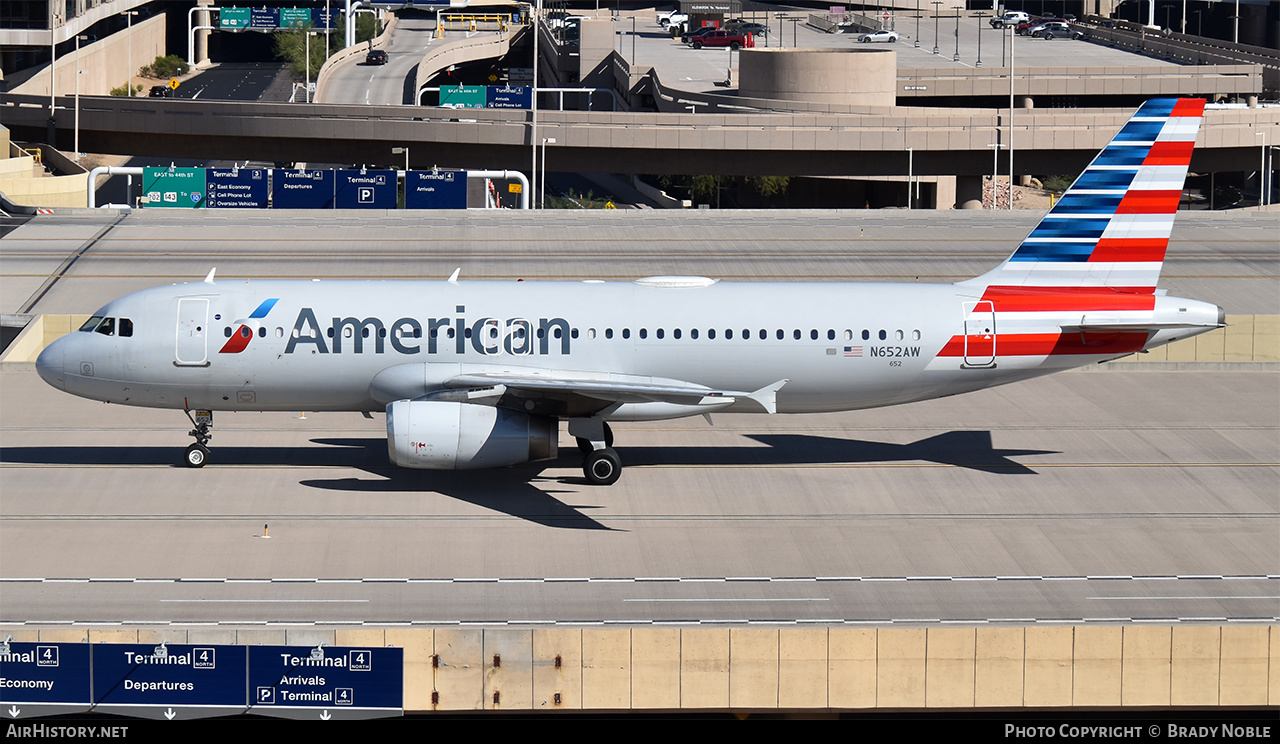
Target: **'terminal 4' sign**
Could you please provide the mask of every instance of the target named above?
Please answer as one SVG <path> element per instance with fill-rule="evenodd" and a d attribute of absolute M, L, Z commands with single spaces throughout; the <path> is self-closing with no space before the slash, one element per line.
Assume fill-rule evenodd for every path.
<path fill-rule="evenodd" d="M 389 648 L 189 645 L 0 643 L 0 708 L 11 719 L 94 711 L 156 719 L 189 719 L 249 712 L 280 717 L 316 719 L 385 717 L 403 714 L 403 649 Z"/>

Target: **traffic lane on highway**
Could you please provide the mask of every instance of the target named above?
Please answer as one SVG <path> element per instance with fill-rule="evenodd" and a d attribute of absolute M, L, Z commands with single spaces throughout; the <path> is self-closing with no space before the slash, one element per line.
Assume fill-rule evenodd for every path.
<path fill-rule="evenodd" d="M 384 65 L 366 64 L 364 55 L 357 55 L 338 64 L 326 81 L 321 100 L 326 103 L 348 103 L 380 105 L 396 105 L 413 103 L 413 88 L 418 64 L 432 43 L 442 43 L 433 38 L 434 21 L 419 17 L 405 16 L 398 20 L 386 47 L 387 61 Z"/>
<path fill-rule="evenodd" d="M 254 63 L 225 63 L 217 65 L 186 80 L 172 93 L 172 97 L 202 100 L 268 101 L 288 101 L 292 79 L 286 65 L 274 62 Z"/>

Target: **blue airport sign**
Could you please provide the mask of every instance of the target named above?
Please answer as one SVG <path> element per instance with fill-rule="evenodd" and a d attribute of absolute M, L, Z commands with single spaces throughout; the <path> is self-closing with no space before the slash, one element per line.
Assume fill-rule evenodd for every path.
<path fill-rule="evenodd" d="M 395 209 L 397 205 L 397 172 L 392 170 L 337 170 L 336 175 L 336 186 L 335 207 L 339 209 Z"/>
<path fill-rule="evenodd" d="M 249 646 L 249 685 L 251 700 L 250 712 L 262 715 L 295 718 L 368 718 L 403 714 L 404 681 L 403 676 L 403 649 L 375 647 L 360 648 L 323 646 L 317 649 L 282 646 Z"/>
<path fill-rule="evenodd" d="M 208 208 L 266 208 L 268 201 L 268 188 L 267 169 L 258 168 L 250 169 L 228 169 L 206 168 L 205 203 Z"/>
<path fill-rule="evenodd" d="M 327 10 L 323 8 L 312 9 L 313 27 L 317 29 L 332 29 L 337 28 L 333 20 L 341 14 L 338 10 L 331 8 Z"/>
<path fill-rule="evenodd" d="M 271 169 L 272 191 L 272 206 L 276 209 L 332 209 L 334 204 L 335 184 L 334 170 L 297 170 Z"/>
<path fill-rule="evenodd" d="M 275 29 L 279 28 L 280 12 L 279 8 L 260 7 L 262 8 L 250 8 L 250 29 Z"/>
<path fill-rule="evenodd" d="M 124 644 L 93 644 L 92 649 L 92 674 L 95 710 L 154 718 L 193 718 L 242 712 L 246 707 L 247 655 L 243 646 Z"/>
<path fill-rule="evenodd" d="M 16 718 L 83 712 L 89 710 L 92 704 L 92 695 L 90 685 L 90 648 L 89 644 L 29 643 L 9 642 L 9 654 L 0 656 L 0 707 L 9 715 Z"/>
<path fill-rule="evenodd" d="M 405 189 L 405 209 L 465 209 L 467 205 L 467 177 L 465 171 L 439 170 L 441 171 L 411 171 L 406 174 Z"/>
<path fill-rule="evenodd" d="M 513 109 L 530 109 L 532 105 L 532 86 L 511 86 L 487 86 L 486 93 L 486 108 Z"/>

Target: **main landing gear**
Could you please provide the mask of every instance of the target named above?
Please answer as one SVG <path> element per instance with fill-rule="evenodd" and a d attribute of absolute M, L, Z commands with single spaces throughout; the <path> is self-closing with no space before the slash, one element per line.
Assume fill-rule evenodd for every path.
<path fill-rule="evenodd" d="M 187 448 L 184 455 L 183 462 L 187 467 L 198 468 L 203 467 L 206 463 L 210 454 L 210 449 L 206 446 L 212 436 L 213 416 L 211 411 L 195 411 L 194 417 L 189 409 L 184 411 L 195 428 L 188 433 L 197 440 Z"/>
<path fill-rule="evenodd" d="M 622 465 L 618 453 L 612 448 L 614 439 L 611 429 L 606 422 L 596 419 L 572 419 L 569 426 L 570 434 L 575 436 L 578 448 L 584 455 L 583 470 L 586 480 L 593 485 L 611 485 L 617 481 L 621 475 Z"/>

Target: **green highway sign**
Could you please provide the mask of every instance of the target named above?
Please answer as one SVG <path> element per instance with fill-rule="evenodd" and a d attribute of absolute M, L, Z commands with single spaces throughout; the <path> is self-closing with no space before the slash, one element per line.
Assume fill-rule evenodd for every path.
<path fill-rule="evenodd" d="M 201 208 L 205 207 L 206 185 L 206 173 L 205 168 L 145 167 L 143 177 L 143 193 L 147 200 L 146 205 L 150 207 L 177 208 Z"/>
<path fill-rule="evenodd" d="M 250 21 L 250 12 L 248 8 L 233 8 L 219 8 L 219 24 L 221 29 L 234 30 L 248 29 Z"/>

